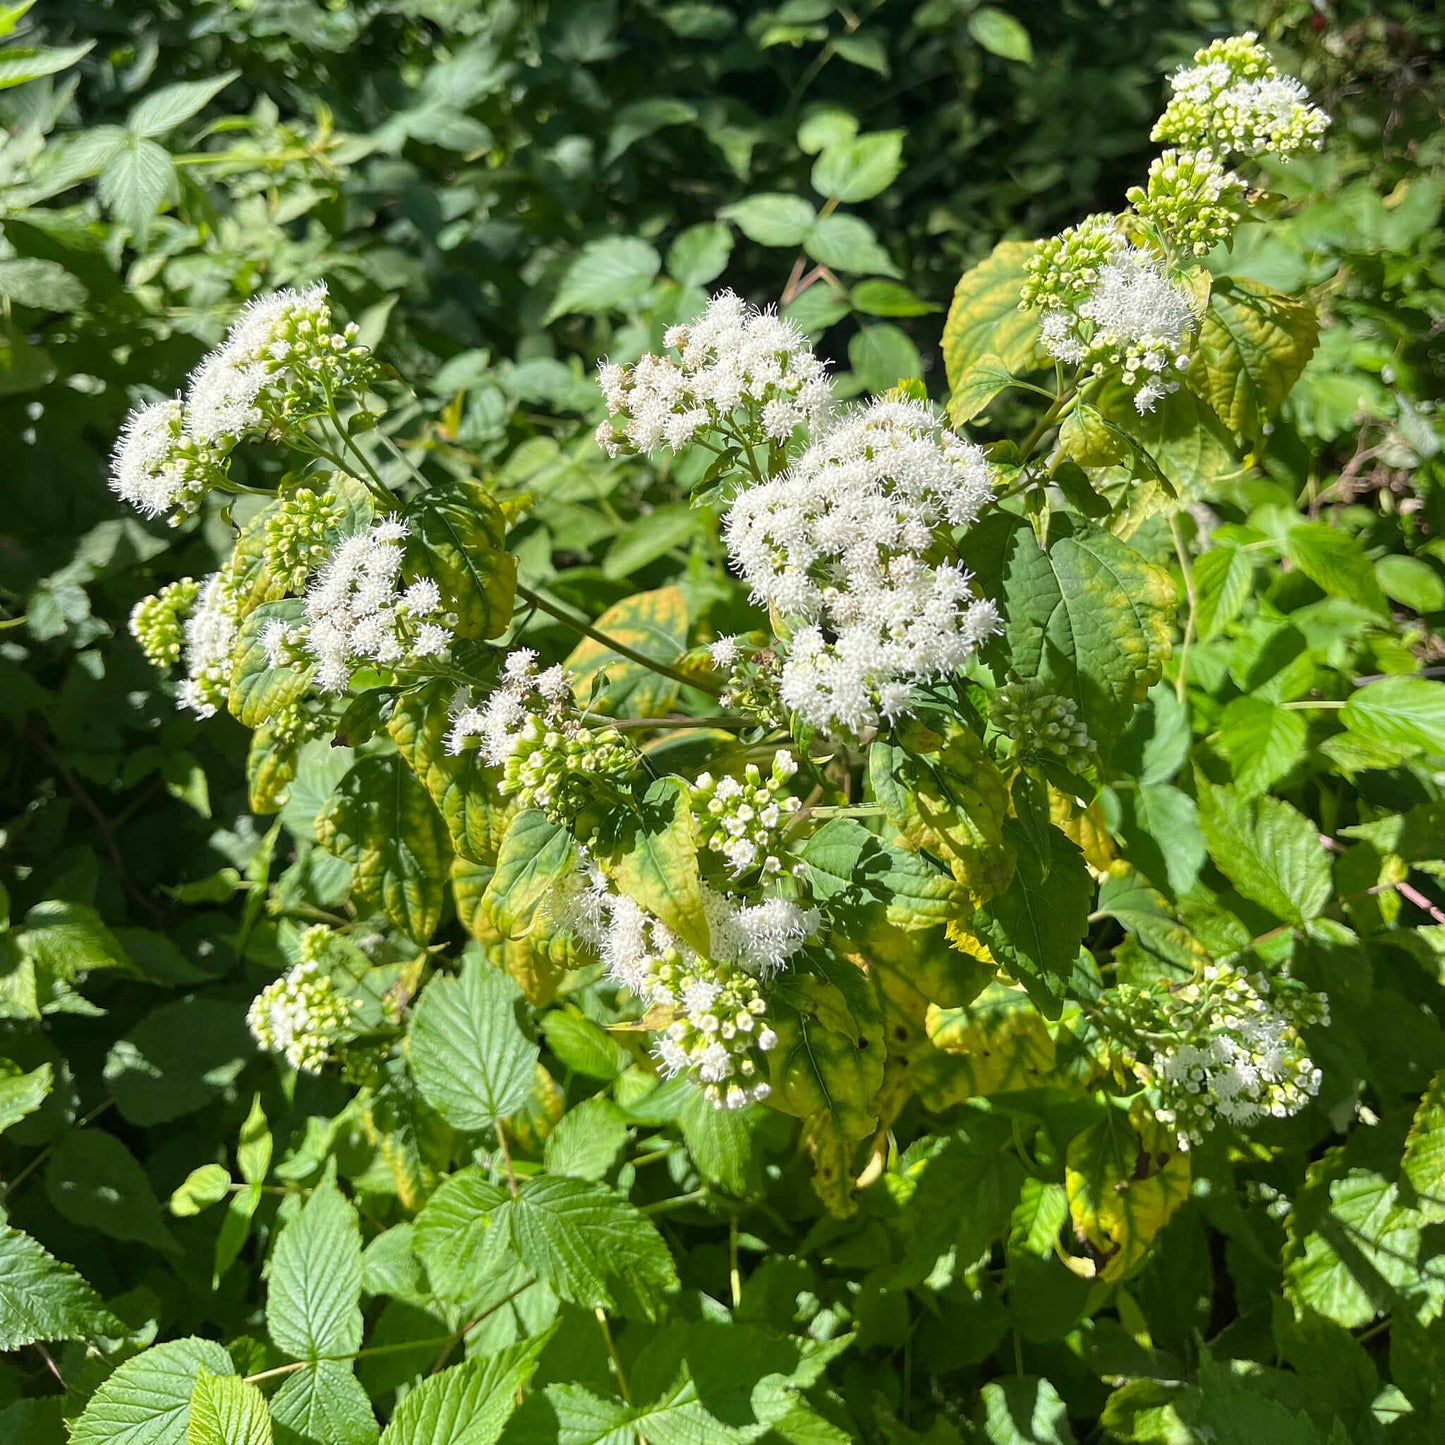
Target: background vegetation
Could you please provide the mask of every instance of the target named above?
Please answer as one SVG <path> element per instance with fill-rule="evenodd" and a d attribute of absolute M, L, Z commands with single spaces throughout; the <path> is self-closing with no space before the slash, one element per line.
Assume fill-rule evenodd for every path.
<path fill-rule="evenodd" d="M 617 1398 L 617 1362 L 641 1412 L 687 1376 L 695 1394 L 646 1425 L 519 1414 L 504 1439 L 834 1440 L 1433 1441 L 1445 1424 L 1439 1152 L 1401 1172 L 1407 1131 L 1444 1111 L 1445 906 L 1439 705 L 1373 728 L 1290 703 L 1344 700 L 1362 677 L 1439 676 L 1445 663 L 1445 474 L 1440 457 L 1439 23 L 1424 7 L 1076 0 L 1009 11 L 959 0 L 867 6 L 572 3 L 48 0 L 1 10 L 0 433 L 7 441 L 0 551 L 0 816 L 0 1221 L 0 1343 L 28 1342 L 0 1362 L 0 1441 L 185 1440 L 183 1433 L 67 1433 L 110 1372 L 147 1343 L 198 1336 L 176 1368 L 260 1376 L 304 1355 L 274 1302 L 284 1224 L 328 1238 L 327 1210 L 357 1209 L 363 1254 L 356 1380 L 383 1422 L 437 1365 L 496 1356 L 505 1399 L 531 1366 L 535 1399 Z M 250 807 L 244 730 L 179 714 L 123 626 L 135 601 L 172 578 L 211 572 L 233 536 L 219 505 L 176 533 L 123 513 L 106 486 L 106 456 L 130 406 L 171 392 L 253 293 L 317 279 L 421 397 L 412 430 L 436 465 L 534 503 L 509 538 L 527 580 L 593 616 L 633 592 L 674 582 L 721 633 L 743 604 L 708 575 L 717 540 L 680 498 L 694 477 L 609 461 L 593 444 L 596 358 L 650 344 L 716 285 L 784 306 L 859 396 L 916 375 L 944 403 L 943 321 L 957 277 L 1004 238 L 1045 235 L 1119 199 L 1146 168 L 1165 75 L 1207 38 L 1253 24 L 1337 120 L 1329 147 L 1274 174 L 1278 219 L 1240 236 L 1231 269 L 1284 291 L 1307 290 L 1327 322 L 1318 349 L 1244 470 L 1198 458 L 1179 556 L 1195 557 L 1187 687 L 1171 669 L 1123 740 L 1128 757 L 1099 807 L 1129 869 L 1091 918 L 1090 950 L 1116 966 L 1243 929 L 1252 948 L 1286 931 L 1296 971 L 1333 1000 L 1321 1104 L 1262 1144 L 1218 1148 L 1216 1193 L 1196 1192 L 1122 1282 L 1068 1268 L 1025 1212 L 1054 1208 L 1065 1172 L 1041 1118 L 1058 1077 L 988 1113 L 913 1109 L 887 1175 L 825 1208 L 791 1121 L 763 1109 L 723 1124 L 679 1086 L 648 1090 L 592 993 L 533 993 L 546 1078 L 506 1130 L 518 1169 L 607 1180 L 655 1223 L 682 1279 L 685 1327 L 657 1328 L 649 1299 L 619 1307 L 616 1340 L 574 1301 L 532 1314 L 464 1279 L 428 1280 L 404 1235 L 458 1149 L 437 1115 L 397 1117 L 384 1082 L 289 1075 L 255 1050 L 243 1017 L 300 923 L 346 905 L 347 871 L 314 845 L 313 817 L 345 763 L 314 747 L 275 826 Z M 1332 842 L 1331 902 L 1299 930 L 1206 819 L 1211 785 L 1285 798 Z M 114 1318 L 102 1349 L 17 1326 L 20 1230 L 81 1272 Z M 340 1384 L 335 1409 L 275 1409 L 277 1441 L 376 1440 Z M 1141 499 L 1132 543 L 1184 577 L 1166 515 Z M 879 138 L 862 173 L 829 174 L 823 154 L 855 133 Z M 532 641 L 564 656 L 572 639 L 539 626 Z M 454 959 L 468 938 L 454 918 L 438 937 Z M 1022 1163 L 987 1172 L 1023 1129 Z M 1026 414 L 1006 401 L 989 418 L 1001 433 Z"/>

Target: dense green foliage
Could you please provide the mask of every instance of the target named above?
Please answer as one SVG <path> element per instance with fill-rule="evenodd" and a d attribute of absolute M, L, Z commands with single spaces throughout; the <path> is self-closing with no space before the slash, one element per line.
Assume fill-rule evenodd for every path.
<path fill-rule="evenodd" d="M 0 715 L 6 738 L 0 894 L 0 1444 L 372 1445 L 614 1441 L 1366 1442 L 1425 1445 L 1445 1432 L 1445 542 L 1439 391 L 1439 23 L 1400 7 L 1067 1 L 1054 6 L 586 3 L 49 0 L 0 9 L 0 426 L 10 443 L 0 548 Z M 600 448 L 599 357 L 632 364 L 725 286 L 790 318 L 831 364 L 835 398 L 930 399 L 987 458 L 992 498 L 913 548 L 928 568 L 965 563 L 1001 621 L 967 665 L 850 728 L 778 704 L 778 671 L 804 629 L 738 575 L 739 520 L 809 439 L 702 431 L 717 447 Z M 1158 240 L 1142 186 L 1170 73 L 1211 37 L 1250 24 L 1335 119 L 1322 150 L 1237 165 L 1251 187 L 1230 245 L 1165 248 L 1194 303 L 1187 357 L 1136 407 L 1114 361 L 1055 364 L 1039 340 L 1054 280 L 1026 268 L 1034 240 L 1132 201 L 1130 240 Z M 255 296 L 323 281 L 354 349 L 290 382 L 249 440 L 217 459 L 174 529 L 116 501 L 106 461 L 131 409 L 171 396 Z M 320 556 L 395 511 L 410 532 L 384 565 L 442 599 L 387 614 L 409 647 L 439 617 L 450 646 L 356 666 L 327 694 L 306 610 Z M 626 899 L 667 927 L 662 967 L 757 1003 L 728 1065 L 763 1101 L 746 1104 L 660 1046 L 698 1010 L 622 988 L 567 905 L 590 858 L 613 953 Z M 1193 1116 L 1162 1060 L 1257 1018 L 1305 1069 L 1272 1118 Z M 126 628 L 142 598 L 222 571 L 238 631 L 190 712 Z M 521 645 L 571 670 L 575 704 L 530 707 L 567 737 L 535 748 L 545 784 L 448 738 Z M 755 762 L 784 811 L 781 880 L 727 852 L 718 784 Z M 783 967 L 721 967 L 719 898 L 816 910 Z M 159 608 L 135 632 L 157 654 L 181 635 Z"/>

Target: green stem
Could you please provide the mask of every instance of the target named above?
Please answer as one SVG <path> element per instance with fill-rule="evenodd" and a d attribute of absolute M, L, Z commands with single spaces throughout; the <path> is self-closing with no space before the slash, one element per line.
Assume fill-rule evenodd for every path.
<path fill-rule="evenodd" d="M 717 696 L 722 689 L 643 654 L 600 631 L 586 621 L 572 614 L 566 609 L 519 583 L 516 589 L 517 595 L 530 605 L 622 657 L 660 675 L 668 677 L 682 684 Z"/>
<path fill-rule="evenodd" d="M 626 1404 L 631 1405 L 630 1391 L 623 1366 L 616 1349 L 615 1343 L 609 1326 L 605 1310 L 599 1306 L 594 1311 L 608 1356 L 617 1381 L 619 1394 Z"/>

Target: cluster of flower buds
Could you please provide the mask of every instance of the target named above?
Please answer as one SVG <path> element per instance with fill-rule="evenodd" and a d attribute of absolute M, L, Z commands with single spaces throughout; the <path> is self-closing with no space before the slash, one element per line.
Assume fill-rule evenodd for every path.
<path fill-rule="evenodd" d="M 598 785 L 622 786 L 638 765 L 638 753 L 617 727 L 592 725 L 576 707 L 569 675 L 559 666 L 537 672 L 535 651 L 521 648 L 511 653 L 504 664 L 502 684 L 479 707 L 469 706 L 454 714 L 447 740 L 448 751 L 457 755 L 476 737 L 486 764 L 503 770 L 499 792 L 526 808 L 538 808 L 556 821 L 569 821 L 596 797 Z"/>
<path fill-rule="evenodd" d="M 1328 1000 L 1287 977 L 1271 981 L 1232 966 L 1210 964 L 1200 980 L 1162 995 L 1151 993 L 1138 996 L 1138 1016 L 1153 1026 L 1152 1032 L 1173 1038 L 1172 1044 L 1155 1043 L 1145 1074 L 1160 1098 L 1155 1117 L 1175 1129 L 1181 1150 L 1197 1142 L 1221 1119 L 1232 1125 L 1247 1126 L 1265 1118 L 1281 1119 L 1297 1114 L 1318 1092 L 1322 1076 L 1309 1055 L 1301 1029 L 1329 1024 Z"/>
<path fill-rule="evenodd" d="M 1132 187 L 1126 195 L 1138 215 L 1156 228 L 1161 241 L 1183 253 L 1201 256 L 1231 238 L 1241 219 L 1246 184 L 1208 151 L 1180 151 L 1169 149 L 1151 163 L 1146 188 Z"/>
<path fill-rule="evenodd" d="M 1330 117 L 1309 102 L 1308 90 L 1293 77 L 1281 76 L 1252 31 L 1214 42 L 1195 53 L 1192 66 L 1181 68 L 1171 79 L 1172 96 L 1150 137 L 1155 140 L 1222 155 L 1257 156 L 1271 153 L 1285 159 L 1304 149 L 1321 147 Z"/>
<path fill-rule="evenodd" d="M 689 325 L 673 326 L 664 335 L 664 343 L 677 357 L 647 354 L 631 367 L 605 363 L 598 372 L 608 416 L 595 433 L 598 443 L 612 456 L 669 447 L 675 452 L 706 430 L 726 431 L 742 444 L 785 443 L 799 425 L 817 427 L 825 416 L 833 394 L 824 364 L 815 355 L 806 337 L 776 315 L 751 308 L 728 290 L 712 298 L 702 316 Z"/>
<path fill-rule="evenodd" d="M 326 560 L 346 515 L 346 510 L 333 486 L 328 485 L 319 490 L 304 486 L 282 497 L 276 510 L 265 522 L 263 559 L 267 573 L 290 592 L 299 593 L 304 590 L 311 576 Z"/>
<path fill-rule="evenodd" d="M 187 676 L 181 685 L 178 701 L 181 707 L 195 712 L 202 718 L 213 716 L 226 702 L 230 689 L 234 650 L 239 635 L 241 604 L 229 571 L 220 571 L 204 580 L 196 603 L 184 625 L 184 665 Z"/>
<path fill-rule="evenodd" d="M 1084 771 L 1096 761 L 1096 744 L 1077 715 L 1077 704 L 1071 699 L 1047 692 L 1037 680 L 1026 681 L 1015 679 L 1004 686 L 989 701 L 989 716 L 991 724 L 1013 742 L 1016 756 L 1024 760 L 1045 756 L 1056 758 L 1072 771 Z"/>
<path fill-rule="evenodd" d="M 271 983 L 253 1001 L 246 1017 L 249 1029 L 263 1050 L 282 1055 L 294 1069 L 317 1074 L 337 1055 L 338 1047 L 352 1021 L 352 1002 L 338 991 L 333 980 L 322 968 L 330 931 L 323 926 L 304 930 L 300 940 L 300 961 L 287 974 Z"/>
<path fill-rule="evenodd" d="M 801 809 L 802 801 L 785 790 L 799 768 L 794 756 L 780 749 L 774 756 L 770 775 L 765 781 L 756 763 L 747 762 L 742 779 L 727 775 L 717 778 L 704 771 L 691 786 L 690 797 L 700 846 L 723 857 L 734 879 L 757 870 L 765 881 L 783 872 L 788 851 L 786 837 L 792 817 Z"/>
<path fill-rule="evenodd" d="M 129 621 L 129 628 L 148 661 L 157 668 L 168 669 L 180 660 L 184 639 L 183 619 L 195 604 L 201 587 L 190 577 L 166 585 L 158 593 L 141 599 L 132 610 Z"/>

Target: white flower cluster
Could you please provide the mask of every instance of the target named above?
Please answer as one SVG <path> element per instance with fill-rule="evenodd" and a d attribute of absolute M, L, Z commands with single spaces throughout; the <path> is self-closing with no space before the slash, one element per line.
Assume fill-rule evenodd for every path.
<path fill-rule="evenodd" d="M 226 482 L 226 452 L 188 432 L 181 402 L 174 399 L 139 407 L 129 414 L 118 438 L 111 460 L 111 488 L 125 501 L 150 518 L 173 512 L 173 522 L 196 511 L 206 489 Z"/>
<path fill-rule="evenodd" d="M 319 414 L 338 391 L 365 389 L 377 370 L 366 349 L 357 344 L 354 325 L 335 333 L 324 283 L 300 293 L 286 289 L 252 300 L 218 349 L 208 354 L 193 374 L 186 397 L 138 407 L 126 420 L 112 456 L 111 486 L 125 500 L 150 517 L 173 512 L 173 521 L 195 512 L 207 488 L 228 486 L 227 457 L 238 441 L 291 419 Z"/>
<path fill-rule="evenodd" d="M 1063 362 L 1089 367 L 1096 375 L 1112 370 L 1134 393 L 1134 404 L 1141 414 L 1151 411 L 1162 397 L 1179 387 L 1171 374 L 1189 367 L 1188 343 L 1198 322 L 1192 296 L 1183 285 L 1166 274 L 1159 258 L 1147 248 L 1130 246 L 1115 229 L 1112 217 L 1095 216 L 1042 245 L 1031 259 L 1020 306 L 1042 309 L 1041 338 L 1044 349 Z"/>
<path fill-rule="evenodd" d="M 660 1030 L 652 1052 L 667 1078 L 686 1071 L 695 1074 L 710 1102 L 719 1108 L 735 1108 L 766 1098 L 771 1088 L 761 1076 L 761 1057 L 777 1045 L 759 982 L 784 967 L 820 923 L 817 911 L 778 897 L 753 905 L 706 889 L 704 896 L 711 941 L 709 956 L 699 955 L 632 899 L 616 891 L 599 867 L 585 856 L 577 871 L 555 890 L 548 903 L 554 927 L 571 934 L 600 954 L 613 980 L 630 990 L 650 1009 L 665 1009 L 672 1015 Z"/>
<path fill-rule="evenodd" d="M 510 653 L 504 664 L 502 682 L 479 707 L 468 705 L 453 715 L 447 739 L 447 751 L 458 755 L 475 736 L 486 765 L 504 770 L 498 792 L 515 799 L 522 808 L 538 808 L 557 821 L 566 821 L 585 805 L 596 781 L 622 783 L 635 771 L 639 754 L 616 727 L 589 727 L 574 706 L 570 674 L 557 665 L 537 673 L 535 651 L 523 648 Z"/>
<path fill-rule="evenodd" d="M 247 1013 L 247 1026 L 264 1051 L 281 1054 L 294 1069 L 318 1074 L 337 1053 L 337 1046 L 352 1019 L 352 1003 L 338 992 L 333 979 L 322 971 L 314 946 L 308 951 L 303 935 L 303 958 L 292 970 L 266 987 L 253 1001 Z"/>
<path fill-rule="evenodd" d="M 1252 156 L 1270 153 L 1286 158 L 1303 149 L 1320 147 L 1331 119 L 1310 103 L 1308 90 L 1293 77 L 1281 76 L 1252 31 L 1240 36 L 1214 42 L 1196 53 L 1192 66 L 1182 68 L 1171 79 L 1172 96 L 1150 137 L 1191 149 Z"/>
<path fill-rule="evenodd" d="M 974 597 L 970 575 L 960 564 L 936 560 L 939 550 L 950 550 L 950 529 L 970 525 L 993 490 L 992 474 L 981 449 L 941 427 L 930 408 L 912 401 L 880 401 L 842 418 L 809 447 L 785 474 L 742 492 L 724 521 L 730 557 L 752 591 L 791 631 L 779 677 L 782 702 L 822 731 L 858 734 L 908 710 L 917 684 L 956 671 L 999 625 L 994 603 Z"/>
<path fill-rule="evenodd" d="M 242 438 L 283 422 L 290 414 L 311 415 L 324 409 L 328 392 L 366 385 L 374 368 L 368 351 L 356 343 L 357 328 L 351 323 L 340 332 L 334 331 L 326 285 L 322 282 L 299 293 L 288 288 L 251 300 L 218 349 L 208 355 L 192 375 L 186 400 L 187 430 L 196 438 L 229 448 Z"/>
<path fill-rule="evenodd" d="M 787 784 L 799 769 L 795 757 L 780 749 L 774 756 L 770 777 L 765 781 L 756 763 L 747 763 L 742 780 L 728 775 L 716 779 L 706 771 L 691 785 L 690 796 L 700 846 L 723 856 L 735 879 L 757 868 L 765 880 L 781 873 L 788 850 L 784 837 L 791 821 L 803 805 L 800 799 L 786 792 Z"/>
<path fill-rule="evenodd" d="M 799 425 L 819 426 L 831 402 L 832 389 L 824 364 L 815 356 L 806 337 L 776 315 L 751 308 L 729 290 L 714 296 L 701 317 L 689 325 L 674 326 L 665 333 L 664 344 L 678 356 L 645 355 L 632 367 L 606 363 L 599 370 L 599 380 L 610 418 L 597 428 L 597 442 L 612 456 L 669 447 L 676 452 L 705 429 L 726 428 L 736 412 L 746 408 L 747 416 L 739 424 L 739 440 L 784 443 Z"/>
<path fill-rule="evenodd" d="M 424 577 L 403 588 L 400 577 L 407 528 L 395 517 L 378 520 L 369 530 L 344 537 L 313 577 L 304 597 L 307 625 L 294 629 L 281 622 L 270 623 L 262 636 L 271 667 L 282 666 L 295 661 L 300 648 L 315 661 L 317 686 L 328 693 L 345 690 L 355 666 L 372 663 L 389 666 L 442 653 L 452 638 L 443 621 L 443 601 L 435 581 Z"/>
<path fill-rule="evenodd" d="M 226 701 L 231 679 L 233 650 L 239 634 L 240 604 L 228 572 L 222 571 L 211 575 L 202 585 L 198 602 L 184 625 L 184 664 L 187 676 L 180 688 L 177 704 L 205 718 L 213 716 Z"/>
<path fill-rule="evenodd" d="M 1208 965 L 1202 981 L 1172 993 L 1165 1007 L 1163 1025 L 1179 1036 L 1180 1042 L 1154 1053 L 1150 1071 L 1161 1101 L 1155 1117 L 1175 1128 L 1181 1150 L 1199 1142 L 1218 1120 L 1245 1127 L 1265 1117 L 1284 1118 L 1298 1113 L 1319 1090 L 1322 1075 L 1309 1056 L 1299 1029 L 1329 1022 L 1327 999 L 1287 980 L 1274 992 L 1264 975 L 1250 975 L 1230 966 Z"/>

